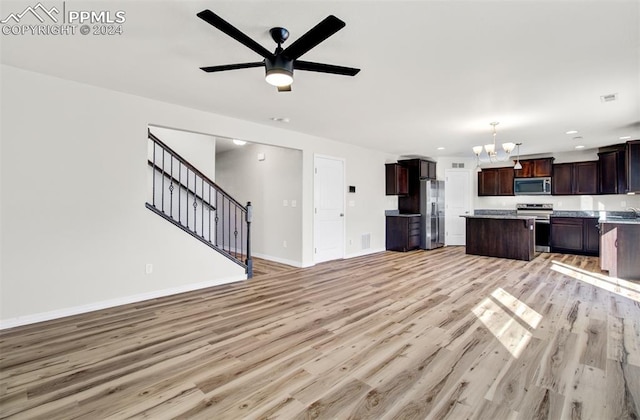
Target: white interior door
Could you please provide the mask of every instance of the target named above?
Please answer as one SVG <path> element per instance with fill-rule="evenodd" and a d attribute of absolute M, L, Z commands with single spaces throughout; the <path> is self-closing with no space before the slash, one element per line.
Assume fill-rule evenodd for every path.
<path fill-rule="evenodd" d="M 345 227 L 344 222 L 345 185 L 344 176 L 344 161 L 340 159 L 319 156 L 315 156 L 314 197 L 314 259 L 315 263 L 344 258 Z"/>
<path fill-rule="evenodd" d="M 466 219 L 459 216 L 471 214 L 472 182 L 471 171 L 466 169 L 445 169 L 445 227 L 446 231 L 445 240 L 445 245 L 465 245 L 466 240 L 465 233 Z"/>

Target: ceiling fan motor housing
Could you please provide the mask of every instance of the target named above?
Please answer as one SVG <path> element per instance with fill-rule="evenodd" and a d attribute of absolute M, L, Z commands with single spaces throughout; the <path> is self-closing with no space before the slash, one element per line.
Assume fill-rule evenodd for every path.
<path fill-rule="evenodd" d="M 291 84 L 293 75 L 293 60 L 287 58 L 280 54 L 278 54 L 271 58 L 265 58 L 266 79 L 271 84 L 278 86 L 285 86 Z M 283 78 L 284 82 L 276 84 L 277 82 L 273 83 L 270 81 L 270 77 L 274 77 L 278 79 Z"/>

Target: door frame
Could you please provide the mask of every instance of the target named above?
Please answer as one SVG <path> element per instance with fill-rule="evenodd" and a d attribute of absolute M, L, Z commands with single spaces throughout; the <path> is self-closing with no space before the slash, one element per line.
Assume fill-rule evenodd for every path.
<path fill-rule="evenodd" d="M 343 221 L 343 226 L 341 239 L 342 243 L 342 254 L 340 258 L 344 260 L 346 253 L 346 224 L 347 220 L 346 207 L 346 159 L 339 157 L 322 154 L 314 153 L 313 158 L 313 205 L 312 209 L 313 225 L 313 246 L 312 251 L 314 264 L 316 264 L 316 248 L 317 242 L 316 234 L 317 228 L 316 224 L 317 222 L 315 208 L 316 210 L 316 204 L 315 200 L 316 192 L 316 178 L 315 174 L 317 160 L 318 158 L 339 161 L 342 163 L 343 172 L 342 173 L 341 188 L 343 196 L 342 209 L 342 213 L 344 214 Z"/>

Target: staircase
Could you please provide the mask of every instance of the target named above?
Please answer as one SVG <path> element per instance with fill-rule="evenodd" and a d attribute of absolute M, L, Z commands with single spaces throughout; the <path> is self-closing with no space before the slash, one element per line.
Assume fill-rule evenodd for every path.
<path fill-rule="evenodd" d="M 250 248 L 250 231 L 252 215 L 252 208 L 250 202 L 243 206 L 187 161 L 149 131 L 148 132 L 150 149 L 148 163 L 152 171 L 152 201 L 145 204 L 147 208 L 208 246 L 244 268 L 249 279 L 253 276 L 253 264 Z"/>

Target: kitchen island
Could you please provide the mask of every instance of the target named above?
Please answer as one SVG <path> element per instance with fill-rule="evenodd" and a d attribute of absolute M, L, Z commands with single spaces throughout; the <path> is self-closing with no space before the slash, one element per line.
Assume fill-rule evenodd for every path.
<path fill-rule="evenodd" d="M 610 276 L 627 280 L 640 280 L 640 232 L 640 219 L 612 218 L 603 217 L 599 220 L 601 233 L 600 242 L 600 259 L 601 269 L 608 271 Z"/>
<path fill-rule="evenodd" d="M 460 216 L 466 218 L 466 253 L 469 254 L 529 261 L 535 257 L 535 216 L 497 215 L 475 215 L 473 216 Z"/>

